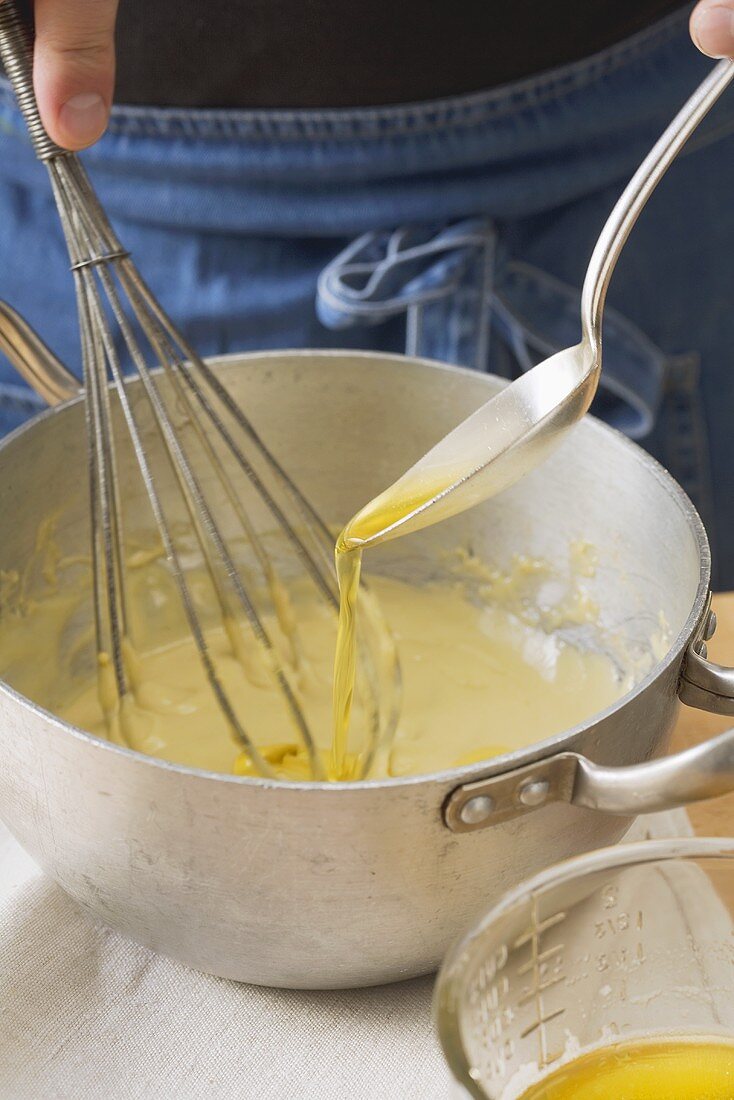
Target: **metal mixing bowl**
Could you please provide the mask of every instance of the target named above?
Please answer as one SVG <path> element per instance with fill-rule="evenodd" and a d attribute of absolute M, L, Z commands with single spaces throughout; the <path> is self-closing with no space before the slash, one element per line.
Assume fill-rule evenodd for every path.
<path fill-rule="evenodd" d="M 374 551 L 371 568 L 417 579 L 445 569 L 444 553 L 462 543 L 502 567 L 519 551 L 565 568 L 570 539 L 586 539 L 599 549 L 599 568 L 586 583 L 600 608 L 600 629 L 643 652 L 662 613 L 672 640 L 666 655 L 621 701 L 574 729 L 521 751 L 441 774 L 337 785 L 297 784 L 205 773 L 147 758 L 72 728 L 7 685 L 0 685 L 0 816 L 47 873 L 91 915 L 151 948 L 217 975 L 256 983 L 305 988 L 356 986 L 405 978 L 434 970 L 452 940 L 498 895 L 550 862 L 617 841 L 634 815 L 734 785 L 732 737 L 664 763 L 643 763 L 664 752 L 682 688 L 688 698 L 711 709 L 732 710 L 731 675 L 710 665 L 699 652 L 708 622 L 709 551 L 704 530 L 688 499 L 670 477 L 639 448 L 592 419 L 586 419 L 548 462 L 502 496 L 444 525 Z M 488 376 L 395 356 L 309 351 L 230 356 L 214 362 L 222 378 L 323 516 L 331 522 L 343 521 L 503 383 Z M 64 503 L 56 535 L 64 551 L 86 550 L 88 524 L 83 408 L 77 399 L 38 418 L 0 443 L 0 569 L 17 569 L 33 552 L 39 522 Z M 122 473 L 134 507 L 143 485 Z"/>

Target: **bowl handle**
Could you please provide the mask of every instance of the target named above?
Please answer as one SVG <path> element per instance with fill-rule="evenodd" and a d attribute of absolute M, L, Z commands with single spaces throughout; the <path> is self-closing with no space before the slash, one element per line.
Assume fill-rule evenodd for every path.
<path fill-rule="evenodd" d="M 703 624 L 688 646 L 683 663 L 678 691 L 681 701 L 689 706 L 723 715 L 734 715 L 734 669 L 708 661 L 706 643 L 714 634 L 716 627 L 716 615 L 710 608 L 711 600 L 710 595 L 703 620 Z"/>
<path fill-rule="evenodd" d="M 62 363 L 21 316 L 11 307 L 0 300 L 0 349 L 19 373 L 41 397 L 52 406 L 79 395 L 81 389 L 80 382 Z"/>
<path fill-rule="evenodd" d="M 727 794 L 734 790 L 734 733 L 732 729 L 700 745 L 661 759 L 636 765 L 617 767 L 601 766 L 576 753 L 562 753 L 487 779 L 464 784 L 453 790 L 444 803 L 443 814 L 445 824 L 453 832 L 469 832 L 518 817 L 553 802 L 563 802 L 615 815 L 628 816 L 667 810 Z"/>

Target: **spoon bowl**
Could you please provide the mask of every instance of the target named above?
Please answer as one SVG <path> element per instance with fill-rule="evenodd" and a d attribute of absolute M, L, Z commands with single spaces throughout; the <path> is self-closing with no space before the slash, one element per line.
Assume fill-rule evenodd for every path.
<path fill-rule="evenodd" d="M 504 389 L 442 439 L 391 486 L 356 513 L 341 536 L 347 549 L 363 548 L 426 527 L 457 514 L 504 490 L 548 457 L 570 429 L 589 409 L 597 388 L 602 366 L 602 318 L 607 289 L 624 243 L 651 194 L 677 154 L 734 77 L 734 62 L 725 59 L 717 64 L 676 115 L 633 176 L 611 212 L 592 253 L 584 283 L 581 302 L 582 342 L 547 358 Z"/>
<path fill-rule="evenodd" d="M 506 489 L 547 458 L 564 437 L 567 431 L 587 412 L 597 388 L 601 360 L 584 341 L 544 360 L 500 392 L 448 434 L 397 481 L 353 517 L 342 536 L 349 550 L 366 546 L 418 530 L 455 515 Z"/>

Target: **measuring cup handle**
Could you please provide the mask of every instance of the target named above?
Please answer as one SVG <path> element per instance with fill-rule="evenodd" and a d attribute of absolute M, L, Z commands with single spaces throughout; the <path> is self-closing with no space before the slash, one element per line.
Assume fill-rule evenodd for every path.
<path fill-rule="evenodd" d="M 19 373 L 41 397 L 52 406 L 79 395 L 81 386 L 77 378 L 68 370 L 30 326 L 12 307 L 0 300 L 0 349 Z"/>

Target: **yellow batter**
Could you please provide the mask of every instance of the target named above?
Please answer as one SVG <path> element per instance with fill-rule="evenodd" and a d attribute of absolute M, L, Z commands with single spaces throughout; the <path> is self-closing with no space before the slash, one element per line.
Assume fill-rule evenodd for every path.
<path fill-rule="evenodd" d="M 542 1082 L 523 1094 L 521 1100 L 734 1100 L 734 1044 L 706 1039 L 688 1041 L 671 1039 L 625 1044 L 598 1050 L 576 1060 L 554 1072 Z"/>
<path fill-rule="evenodd" d="M 539 630 L 527 626 L 502 609 L 479 609 L 467 600 L 460 585 L 416 588 L 390 578 L 372 578 L 372 587 L 395 634 L 402 667 L 404 691 L 400 721 L 392 747 L 378 756 L 372 776 L 421 774 L 481 760 L 561 732 L 616 700 L 623 689 L 612 661 L 600 654 L 584 654 Z M 129 746 L 156 757 L 210 770 L 254 774 L 234 742 L 204 678 L 193 642 L 188 639 L 148 655 L 140 661 L 135 704 L 123 725 Z M 250 681 L 232 655 L 225 632 L 212 630 L 207 634 L 222 677 L 255 743 L 284 776 L 310 779 L 305 753 L 299 749 L 280 697 L 266 678 Z M 309 669 L 300 691 L 326 764 L 330 758 L 334 618 L 323 602 L 314 597 L 305 597 L 296 604 L 301 634 L 307 641 Z M 105 727 L 95 683 L 60 708 L 62 718 L 104 737 Z"/>
<path fill-rule="evenodd" d="M 370 776 L 422 774 L 484 759 L 565 730 L 611 703 L 629 687 L 609 657 L 579 651 L 542 627 L 516 617 L 502 599 L 500 575 L 495 573 L 490 606 L 476 606 L 467 596 L 466 576 L 479 567 L 471 558 L 441 585 L 415 586 L 378 576 L 370 580 L 396 638 L 403 673 L 404 691 L 399 724 L 392 745 L 380 748 Z M 43 568 L 49 584 L 39 598 L 27 598 L 20 578 L 6 577 L 5 607 L 0 609 L 0 673 L 15 687 L 79 727 L 108 737 L 93 671 L 94 636 L 91 621 L 83 620 L 79 607 L 88 598 L 89 564 L 79 560 Z M 254 774 L 251 762 L 243 756 L 211 694 L 192 641 L 187 639 L 131 658 L 135 691 L 112 735 L 143 753 L 208 770 Z M 207 635 L 219 671 L 247 731 L 280 776 L 311 779 L 306 757 L 277 691 L 259 666 L 254 642 L 247 674 L 234 658 L 225 631 L 209 628 Z M 306 581 L 289 588 L 308 662 L 292 679 L 330 775 L 332 739 L 332 685 L 335 636 L 335 616 Z M 175 629 L 180 605 L 163 562 L 155 554 L 137 555 L 129 574 L 136 638 L 145 637 L 144 627 L 152 620 L 170 637 L 181 637 L 184 628 Z M 365 721 L 357 699 L 350 738 L 339 773 L 345 779 L 359 773 L 357 755 L 364 749 Z M 541 566 L 520 559 L 515 586 Z M 202 606 L 210 596 L 202 585 Z M 267 625 L 277 634 L 272 615 Z"/>

